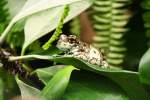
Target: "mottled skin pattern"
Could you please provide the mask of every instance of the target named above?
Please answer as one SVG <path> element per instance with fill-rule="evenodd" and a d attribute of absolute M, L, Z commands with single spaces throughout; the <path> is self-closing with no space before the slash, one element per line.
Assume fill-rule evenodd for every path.
<path fill-rule="evenodd" d="M 57 47 L 61 50 L 65 51 L 67 55 L 72 55 L 72 56 L 77 58 L 82 59 L 89 62 L 89 63 L 98 65 L 103 67 L 104 68 L 108 68 L 109 66 L 107 62 L 105 61 L 103 56 L 101 52 L 92 46 L 86 43 L 79 40 L 76 36 L 72 35 L 67 36 L 63 34 L 62 34 L 59 39 L 57 43 Z"/>

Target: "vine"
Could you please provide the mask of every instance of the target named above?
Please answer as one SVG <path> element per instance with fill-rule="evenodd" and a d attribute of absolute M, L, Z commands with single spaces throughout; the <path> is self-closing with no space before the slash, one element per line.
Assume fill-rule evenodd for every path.
<path fill-rule="evenodd" d="M 64 11 L 59 22 L 57 27 L 54 33 L 50 39 L 43 45 L 43 49 L 46 50 L 50 47 L 53 42 L 58 39 L 58 38 L 62 32 L 63 25 L 64 21 L 68 14 L 69 10 L 69 6 L 67 4 L 64 8 Z"/>

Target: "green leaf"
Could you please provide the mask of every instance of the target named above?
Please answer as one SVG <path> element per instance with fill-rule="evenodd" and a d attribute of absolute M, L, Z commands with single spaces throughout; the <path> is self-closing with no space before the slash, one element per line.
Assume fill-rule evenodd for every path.
<path fill-rule="evenodd" d="M 20 89 L 21 93 L 22 100 L 26 100 L 28 98 L 39 97 L 40 95 L 40 91 L 37 89 L 26 84 L 19 79 L 17 75 L 16 77 L 16 81 Z"/>
<path fill-rule="evenodd" d="M 88 70 L 94 72 L 108 77 L 114 81 L 120 86 L 121 86 L 124 91 L 126 92 L 130 99 L 137 100 L 145 99 L 150 98 L 150 94 L 146 91 L 141 83 L 140 84 L 139 78 L 139 74 L 136 72 L 129 71 L 116 69 L 104 69 L 98 66 L 90 64 L 84 61 L 77 59 L 69 57 L 54 57 L 49 60 L 51 60 L 62 63 L 72 65 L 78 68 L 85 69 L 83 70 Z"/>
<path fill-rule="evenodd" d="M 86 73 L 79 71 L 81 72 L 75 73 L 72 75 L 75 77 L 71 77 L 71 82 L 69 82 L 69 86 L 67 87 L 66 91 L 62 97 L 60 97 L 64 99 L 62 100 L 110 100 L 111 97 L 111 100 L 128 100 L 127 96 L 125 95 L 124 91 L 122 91 L 120 87 L 113 82 L 106 78 L 107 77 L 103 78 L 101 75 L 101 77 L 97 77 L 100 75 L 96 75 L 90 72 L 86 72 Z M 49 78 L 50 77 L 51 77 L 55 74 L 51 74 L 52 70 L 55 72 L 56 70 L 54 69 L 59 69 L 60 71 L 60 68 L 56 66 L 53 67 L 43 68 L 37 70 L 41 70 L 38 72 L 37 73 L 40 79 L 46 83 L 44 84 L 48 84 Z M 42 73 L 42 78 L 41 76 Z"/>
<path fill-rule="evenodd" d="M 105 77 L 97 75 L 92 75 L 92 73 L 85 72 L 87 73 L 79 72 L 81 73 L 77 73 L 73 76 L 76 78 L 72 79 L 72 80 L 68 86 L 68 88 L 67 88 L 65 93 L 63 97 L 64 100 L 111 100 L 109 99 L 114 100 L 129 100 L 129 99 L 123 90 L 116 84 L 109 79 Z"/>
<path fill-rule="evenodd" d="M 44 10 L 45 10 L 59 6 L 67 4 L 74 2 L 81 1 L 79 0 L 62 0 L 64 1 L 60 0 L 54 0 L 56 1 L 50 0 L 38 0 L 40 1 L 34 0 L 28 0 L 25 4 L 21 11 L 13 18 L 13 21 L 16 22 L 19 20 L 28 16 Z"/>
<path fill-rule="evenodd" d="M 0 100 L 4 100 L 4 85 L 2 79 L 0 79 Z"/>
<path fill-rule="evenodd" d="M 27 46 L 33 42 L 37 39 L 43 36 L 55 28 L 54 26 L 57 26 L 58 23 L 61 15 L 62 15 L 63 9 L 62 5 L 61 7 L 54 8 L 49 10 L 44 11 L 40 13 L 35 14 L 28 18 L 26 22 L 24 30 L 25 30 L 25 39 L 24 44 L 22 49 L 22 53 L 24 53 Z M 31 27 L 32 25 L 32 29 Z M 38 24 L 39 23 L 41 24 Z"/>
<path fill-rule="evenodd" d="M 64 66 L 58 65 L 56 66 L 52 66 L 47 68 L 43 68 L 37 69 L 33 72 L 33 74 L 36 73 L 41 81 L 46 85 L 53 76 L 54 75 L 60 70 L 63 68 L 64 68 Z"/>
<path fill-rule="evenodd" d="M 150 85 L 150 73 L 149 75 L 150 71 L 150 49 L 147 50 L 147 51 L 143 56 L 140 62 L 139 68 L 140 78 L 141 82 L 146 84 L 149 85 Z"/>
<path fill-rule="evenodd" d="M 130 71 L 115 69 L 114 68 L 108 69 L 104 69 L 98 66 L 90 64 L 82 60 L 76 59 L 72 57 L 63 56 L 59 57 L 53 56 L 49 56 L 33 55 L 28 55 L 24 56 L 16 57 L 11 57 L 10 60 L 27 59 L 29 60 L 30 58 L 45 59 L 50 60 L 61 63 L 75 66 L 75 67 L 86 70 L 91 71 L 95 73 L 103 75 L 107 77 L 108 77 L 114 81 L 120 86 L 122 87 L 129 97 L 131 99 L 136 100 L 147 99 L 145 100 L 150 99 L 150 95 L 145 89 L 141 83 L 139 79 L 139 73 Z"/>
<path fill-rule="evenodd" d="M 24 52 L 27 46 L 33 42 L 34 41 L 48 33 L 54 29 L 55 29 L 58 24 L 59 24 L 59 20 L 61 19 L 61 14 L 62 16 L 63 12 L 64 5 L 68 4 L 69 8 L 70 8 L 69 13 L 64 22 L 64 23 L 68 21 L 74 17 L 78 15 L 83 11 L 86 9 L 92 4 L 93 0 L 63 0 L 66 3 L 60 4 L 63 6 L 52 7 L 54 8 L 49 9 L 39 13 L 34 14 L 28 18 L 26 23 L 25 26 L 25 41 L 23 47 L 23 51 L 21 52 Z M 57 1 L 61 1 L 62 3 L 62 0 L 57 0 Z M 52 4 L 55 4 L 53 3 L 49 5 L 52 6 Z M 69 3 L 66 1 L 70 1 Z M 51 0 L 52 3 L 53 0 Z"/>
<path fill-rule="evenodd" d="M 60 98 L 64 93 L 67 86 L 68 85 L 71 73 L 75 68 L 72 66 L 68 66 L 66 67 L 58 72 L 58 74 L 57 72 L 54 76 L 47 84 L 41 92 L 42 97 L 44 97 L 48 100 L 56 100 Z"/>

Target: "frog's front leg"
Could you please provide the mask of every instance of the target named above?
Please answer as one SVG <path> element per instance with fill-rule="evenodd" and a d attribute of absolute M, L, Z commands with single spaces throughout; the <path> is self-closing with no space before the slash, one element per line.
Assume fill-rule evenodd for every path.
<path fill-rule="evenodd" d="M 73 53 L 72 52 L 68 50 L 69 51 L 65 51 L 64 54 L 65 57 L 73 57 Z"/>
<path fill-rule="evenodd" d="M 84 55 L 83 56 L 81 52 L 68 52 L 70 53 L 66 53 L 65 56 L 70 57 L 79 58 L 77 59 L 87 60 L 87 56 L 86 58 Z"/>
<path fill-rule="evenodd" d="M 65 52 L 65 56 L 71 57 L 80 58 L 81 53 L 77 51 L 79 50 L 77 49 L 71 49 L 73 50 L 68 51 L 70 50 L 66 51 Z"/>

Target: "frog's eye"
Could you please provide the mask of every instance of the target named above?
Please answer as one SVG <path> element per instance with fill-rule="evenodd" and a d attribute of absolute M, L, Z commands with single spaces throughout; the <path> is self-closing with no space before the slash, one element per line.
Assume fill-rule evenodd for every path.
<path fill-rule="evenodd" d="M 69 38 L 68 42 L 71 44 L 72 44 L 76 43 L 76 39 L 72 38 Z"/>

